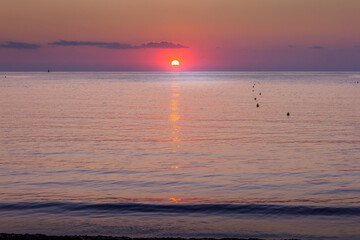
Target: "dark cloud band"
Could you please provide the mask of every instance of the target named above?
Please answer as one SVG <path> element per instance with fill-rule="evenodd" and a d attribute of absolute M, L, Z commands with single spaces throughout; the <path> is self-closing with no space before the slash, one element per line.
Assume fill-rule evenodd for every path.
<path fill-rule="evenodd" d="M 61 40 L 54 42 L 48 43 L 49 45 L 60 46 L 94 46 L 102 48 L 117 49 L 136 49 L 157 48 L 164 48 L 168 49 L 177 48 L 187 48 L 187 47 L 183 45 L 165 41 L 159 42 L 152 42 L 146 43 L 139 45 L 134 45 L 115 42 L 101 42 L 79 41 L 71 41 Z"/>
<path fill-rule="evenodd" d="M 114 43 L 103 42 L 99 42 L 81 41 L 71 41 L 62 40 L 58 41 L 49 43 L 49 45 L 62 46 L 95 46 L 104 48 L 119 49 L 132 49 L 135 47 L 129 44 L 124 44 L 113 42 Z"/>
<path fill-rule="evenodd" d="M 32 50 L 37 49 L 43 47 L 39 44 L 28 43 L 22 42 L 18 42 L 8 41 L 4 43 L 0 43 L 0 48 L 4 48 L 21 49 L 28 49 Z"/>
<path fill-rule="evenodd" d="M 143 44 L 138 48 L 187 48 L 187 47 L 180 44 L 175 44 L 171 42 L 163 41 L 161 42 L 151 42 L 144 44 Z"/>

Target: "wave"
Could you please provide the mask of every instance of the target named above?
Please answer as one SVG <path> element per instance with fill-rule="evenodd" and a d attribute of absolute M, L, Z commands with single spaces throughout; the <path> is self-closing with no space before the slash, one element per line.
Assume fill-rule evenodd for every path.
<path fill-rule="evenodd" d="M 326 216 L 360 216 L 360 207 L 353 206 L 349 207 L 308 206 L 280 205 L 250 204 L 167 204 L 155 204 L 133 203 L 87 203 L 65 202 L 13 202 L 9 203 L 3 202 L 0 205 L 0 213 L 6 211 L 29 211 L 53 213 L 81 212 L 86 214 L 99 213 L 117 214 L 118 213 L 138 213 L 177 214 L 185 215 L 190 214 L 230 215 L 247 214 L 274 215 L 315 216 L 313 215 Z"/>

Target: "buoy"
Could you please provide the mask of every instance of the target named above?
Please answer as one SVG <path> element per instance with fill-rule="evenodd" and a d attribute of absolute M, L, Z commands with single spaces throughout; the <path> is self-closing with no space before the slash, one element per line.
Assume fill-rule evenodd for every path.
<path fill-rule="evenodd" d="M 259 105 L 259 104 L 257 104 L 256 106 L 258 109 Z"/>
<path fill-rule="evenodd" d="M 258 94 L 261 95 L 261 93 Z"/>
<path fill-rule="evenodd" d="M 257 98 L 254 98 L 255 101 Z"/>
<path fill-rule="evenodd" d="M 287 116 L 290 116 L 290 114 L 291 113 L 287 112 Z"/>

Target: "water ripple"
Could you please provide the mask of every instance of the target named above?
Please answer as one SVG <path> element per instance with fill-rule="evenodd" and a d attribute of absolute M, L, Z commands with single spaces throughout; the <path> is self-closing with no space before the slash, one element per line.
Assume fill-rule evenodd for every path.
<path fill-rule="evenodd" d="M 188 214 L 196 213 L 201 214 L 220 215 L 249 214 L 272 215 L 314 216 L 360 216 L 360 207 L 335 207 L 313 206 L 279 205 L 255 204 L 154 204 L 132 203 L 88 203 L 66 202 L 18 202 L 6 203 L 0 203 L 0 211 L 22 211 L 26 210 L 35 211 L 40 211 L 50 213 L 54 213 L 77 212 L 82 211 L 86 214 L 97 213 L 99 212 L 112 214 L 117 213 L 155 213 Z"/>

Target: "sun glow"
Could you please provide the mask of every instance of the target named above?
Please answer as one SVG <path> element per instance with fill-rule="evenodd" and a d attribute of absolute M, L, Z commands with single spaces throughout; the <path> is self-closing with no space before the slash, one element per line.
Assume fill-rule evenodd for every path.
<path fill-rule="evenodd" d="M 179 60 L 172 60 L 171 65 L 174 66 L 179 66 L 180 64 Z"/>

